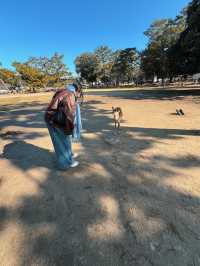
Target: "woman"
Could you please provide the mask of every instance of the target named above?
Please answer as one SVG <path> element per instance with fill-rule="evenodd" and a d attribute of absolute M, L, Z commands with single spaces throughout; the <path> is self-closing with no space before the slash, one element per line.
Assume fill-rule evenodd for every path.
<path fill-rule="evenodd" d="M 59 169 L 64 170 L 71 168 L 77 167 L 79 164 L 79 162 L 74 160 L 74 156 L 72 152 L 72 146 L 71 142 L 72 136 L 75 141 L 80 140 L 81 123 L 80 108 L 77 102 L 78 98 L 82 95 L 80 86 L 76 84 L 71 84 L 65 89 L 59 90 L 53 97 L 46 111 L 45 115 L 45 119 L 54 148 L 56 155 Z"/>

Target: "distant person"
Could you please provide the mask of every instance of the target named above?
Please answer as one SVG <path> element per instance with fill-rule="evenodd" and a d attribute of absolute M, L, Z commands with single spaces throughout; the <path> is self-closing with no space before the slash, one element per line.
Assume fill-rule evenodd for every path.
<path fill-rule="evenodd" d="M 51 101 L 46 111 L 45 115 L 45 119 L 54 148 L 56 155 L 59 169 L 64 170 L 71 168 L 77 167 L 80 163 L 78 161 L 74 160 L 76 156 L 72 152 L 72 139 L 75 141 L 79 141 L 82 127 L 79 100 L 82 96 L 82 91 L 80 85 L 73 83 L 75 84 L 68 85 L 67 87 L 56 92 Z"/>

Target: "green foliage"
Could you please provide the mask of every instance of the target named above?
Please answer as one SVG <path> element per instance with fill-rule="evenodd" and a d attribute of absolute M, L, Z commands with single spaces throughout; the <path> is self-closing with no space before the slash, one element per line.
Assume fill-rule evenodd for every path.
<path fill-rule="evenodd" d="M 173 62 L 172 58 L 169 58 L 169 52 L 176 43 L 180 36 L 180 35 L 186 26 L 186 21 L 185 10 L 183 10 L 180 15 L 175 18 L 174 20 L 170 19 L 164 19 L 155 21 L 145 33 L 145 35 L 149 38 L 149 42 L 147 48 L 142 52 L 141 57 L 141 67 L 144 72 L 148 78 L 156 75 L 162 78 L 171 76 L 173 66 Z"/>
<path fill-rule="evenodd" d="M 84 79 L 88 82 L 95 82 L 100 81 L 103 83 L 110 83 L 114 81 L 118 83 L 121 81 L 128 81 L 133 80 L 134 74 L 139 68 L 139 57 L 138 53 L 135 48 L 129 48 L 122 50 L 118 50 L 114 52 L 107 46 L 100 46 L 92 53 L 85 53 L 76 58 L 75 62 L 76 68 L 77 73 Z"/>
<path fill-rule="evenodd" d="M 162 65 L 162 55 L 161 57 L 162 52 L 164 53 L 165 51 L 161 51 L 161 49 L 158 45 L 154 43 L 155 44 L 149 44 L 147 48 L 142 52 L 141 57 L 141 68 L 144 72 L 146 76 L 146 78 L 152 78 L 152 80 L 155 75 L 159 76 L 163 76 Z"/>
<path fill-rule="evenodd" d="M 112 49 L 111 49 L 107 46 L 101 46 L 97 48 L 96 48 L 94 52 L 95 57 L 96 56 L 99 63 L 99 67 L 98 78 L 102 82 L 104 83 L 112 81 L 111 80 L 111 72 L 112 66 L 114 62 L 114 58 Z"/>
<path fill-rule="evenodd" d="M 100 69 L 99 65 L 99 61 L 96 55 L 92 53 L 84 53 L 82 54 L 76 58 L 75 63 L 77 73 L 80 74 L 81 78 L 86 80 L 88 82 L 96 82 L 97 80 Z"/>
<path fill-rule="evenodd" d="M 136 49 L 137 48 L 126 48 L 128 49 L 121 50 L 116 57 L 116 58 L 112 67 L 112 75 L 116 82 L 119 83 L 119 82 L 132 81 L 134 78 L 135 74 L 138 70 L 139 66 L 139 55 Z"/>
<path fill-rule="evenodd" d="M 200 0 L 193 0 L 190 4 L 187 11 L 187 25 L 186 29 L 182 32 L 179 39 L 171 51 L 171 57 L 174 57 L 175 64 L 177 72 L 182 73 L 190 74 L 199 73 L 200 71 Z"/>
<path fill-rule="evenodd" d="M 181 32 L 185 29 L 185 19 L 184 15 L 179 15 L 175 20 L 169 19 L 164 19 L 155 21 L 145 33 L 145 34 L 149 39 L 149 43 L 156 43 L 161 46 L 169 47 L 175 43 L 179 37 Z"/>
<path fill-rule="evenodd" d="M 72 77 L 72 76 L 65 64 L 63 62 L 64 56 L 57 53 L 55 53 L 52 57 L 48 58 L 49 57 L 42 57 L 36 58 L 38 57 L 31 57 L 26 63 L 26 65 L 32 68 L 36 69 L 42 73 L 46 76 L 48 80 L 47 83 L 48 86 L 62 86 L 66 84 L 66 80 Z"/>
<path fill-rule="evenodd" d="M 100 46 L 96 48 L 94 52 L 94 56 L 95 54 L 100 64 L 101 65 L 105 65 L 111 62 L 112 60 L 112 55 L 113 53 L 111 49 L 107 46 Z"/>

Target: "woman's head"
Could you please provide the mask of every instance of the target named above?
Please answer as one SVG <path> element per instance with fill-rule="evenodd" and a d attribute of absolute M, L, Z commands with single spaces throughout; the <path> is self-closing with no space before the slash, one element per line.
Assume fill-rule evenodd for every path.
<path fill-rule="evenodd" d="M 83 97 L 84 97 L 81 84 L 77 82 L 73 83 L 72 85 L 75 89 L 76 95 L 78 99 L 79 99 L 82 104 L 83 102 Z"/>

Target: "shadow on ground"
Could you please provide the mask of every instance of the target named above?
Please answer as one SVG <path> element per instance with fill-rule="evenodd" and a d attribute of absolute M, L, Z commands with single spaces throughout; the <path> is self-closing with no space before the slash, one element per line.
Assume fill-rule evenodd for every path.
<path fill-rule="evenodd" d="M 93 93 L 87 92 L 87 95 L 95 95 L 111 97 L 118 97 L 122 99 L 146 100 L 173 100 L 171 101 L 184 99 L 184 98 L 189 96 L 193 96 L 197 97 L 200 96 L 200 89 L 194 88 L 195 89 L 187 88 L 183 89 L 163 88 L 162 89 L 158 88 L 152 89 L 151 90 L 142 88 L 140 89 L 129 91 L 118 91 L 106 92 L 101 92 L 101 91 Z"/>
<path fill-rule="evenodd" d="M 0 124 L 0 129 L 1 131 L 6 127 L 13 126 L 24 128 L 31 128 L 36 129 L 45 127 L 45 124 L 43 119 L 44 113 L 46 107 L 45 105 L 40 103 L 41 102 L 34 101 L 36 102 L 28 103 L 21 103 L 14 105 L 15 104 L 5 105 L 1 105 L 0 116 L 1 117 Z"/>
<path fill-rule="evenodd" d="M 87 130 L 82 141 L 83 149 L 80 155 L 81 167 L 65 172 L 57 171 L 52 165 L 53 155 L 47 150 L 28 143 L 22 140 L 14 140 L 5 146 L 3 156 L 12 164 L 26 173 L 39 167 L 47 168 L 48 172 L 46 179 L 42 183 L 35 179 L 40 192 L 38 196 L 28 196 L 20 198 L 21 205 L 15 209 L 0 207 L 0 235 L 9 221 L 16 221 L 26 229 L 26 236 L 22 245 L 23 254 L 20 265 L 61 265 L 65 266 L 98 265 L 139 265 L 143 266 L 154 265 L 165 266 L 172 265 L 181 266 L 192 265 L 193 261 L 197 264 L 200 257 L 200 249 L 199 198 L 179 192 L 172 188 L 165 185 L 165 181 L 175 176 L 180 169 L 196 168 L 200 164 L 200 159 L 195 157 L 190 160 L 186 157 L 181 158 L 167 157 L 142 157 L 141 153 L 147 150 L 163 139 L 176 139 L 198 134 L 195 130 L 173 129 L 162 129 L 131 127 L 123 128 L 119 133 L 113 133 L 112 119 L 108 115 L 108 111 L 98 108 L 99 101 L 85 104 L 84 111 L 84 125 Z M 43 126 L 41 111 L 36 113 L 29 108 L 24 112 L 27 117 L 26 126 L 31 116 L 36 115 L 34 123 L 35 128 Z M 119 141 L 112 142 L 113 138 Z M 24 123 L 19 125 L 24 127 Z M 27 178 L 31 177 L 27 173 Z"/>

